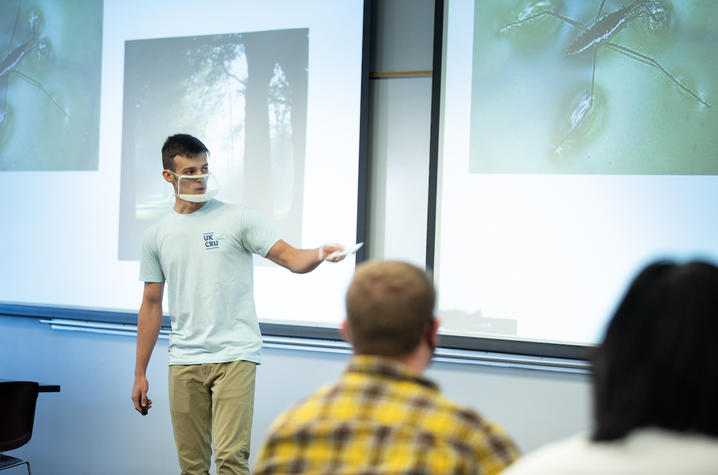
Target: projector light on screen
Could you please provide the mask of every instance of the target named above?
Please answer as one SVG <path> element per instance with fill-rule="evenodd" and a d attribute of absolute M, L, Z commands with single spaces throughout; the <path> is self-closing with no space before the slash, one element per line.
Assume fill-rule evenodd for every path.
<path fill-rule="evenodd" d="M 439 290 L 439 309 L 443 334 L 589 346 L 599 341 L 606 323 L 629 281 L 649 261 L 660 258 L 715 260 L 718 256 L 718 97 L 718 60 L 714 23 L 718 18 L 718 3 L 710 1 L 650 0 L 639 2 L 612 0 L 488 0 L 464 1 L 446 0 L 441 119 L 434 274 Z"/>
<path fill-rule="evenodd" d="M 0 217 L 3 223 L 0 244 L 6 251 L 0 279 L 0 311 L 4 304 L 136 314 L 142 295 L 139 261 L 143 231 L 172 208 L 173 190 L 162 178 L 161 148 L 168 135 L 189 132 L 209 147 L 209 168 L 219 184 L 218 199 L 256 208 L 284 240 L 299 248 L 315 248 L 327 242 L 354 243 L 357 239 L 360 130 L 365 30 L 365 1 L 221 0 L 119 0 L 63 2 L 53 0 L 3 1 L 0 6 L 0 61 L 10 66 L 0 74 Z M 256 307 L 260 321 L 338 327 L 343 317 L 343 295 L 354 271 L 353 257 L 337 265 L 324 265 L 306 276 L 298 276 L 263 259 L 255 258 L 254 281 Z"/>

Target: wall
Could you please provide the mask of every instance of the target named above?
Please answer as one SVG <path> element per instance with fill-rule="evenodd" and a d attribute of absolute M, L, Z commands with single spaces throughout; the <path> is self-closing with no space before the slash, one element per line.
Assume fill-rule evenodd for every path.
<path fill-rule="evenodd" d="M 38 399 L 33 437 L 29 443 L 11 454 L 31 459 L 34 474 L 71 475 L 101 473 L 110 475 L 131 473 L 160 475 L 178 473 L 168 408 L 166 339 L 159 341 L 147 371 L 153 407 L 148 416 L 142 417 L 134 411 L 130 401 L 135 349 L 134 337 L 57 331 L 33 318 L 0 318 L 0 376 L 10 379 L 26 379 L 61 385 L 61 393 L 41 393 Z M 505 428 L 525 452 L 585 428 L 588 420 L 588 384 L 584 375 L 541 372 L 532 370 L 451 363 L 434 363 L 426 374 L 440 384 L 445 394 L 463 404 L 471 406 Z M 344 367 L 348 355 L 270 348 L 264 348 L 264 361 L 257 373 L 255 417 L 252 436 L 252 462 L 273 419 L 288 406 L 338 377 Z"/>
<path fill-rule="evenodd" d="M 129 403 L 135 356 L 135 339 L 125 336 L 56 331 L 32 318 L 0 318 L 0 378 L 37 380 L 62 385 L 61 393 L 44 393 L 39 396 L 33 438 L 26 446 L 11 453 L 31 459 L 34 474 L 72 475 L 95 473 L 124 475 L 128 473 L 177 474 L 178 470 L 167 404 L 167 341 L 159 341 L 147 371 L 154 407 L 146 418 L 138 415 Z M 431 80 L 428 76 L 372 80 L 370 90 L 371 143 L 369 256 L 373 258 L 398 258 L 424 265 L 425 249 Z M 438 382 L 447 396 L 473 407 L 505 428 L 525 451 L 589 427 L 589 386 L 586 375 L 537 371 L 508 367 L 436 362 L 427 374 Z M 252 439 L 252 462 L 273 418 L 286 407 L 334 379 L 342 372 L 348 355 L 266 347 L 263 365 L 258 369 L 255 415 Z M 430 70 L 433 27 L 433 2 L 429 0 L 381 0 L 377 1 L 372 72 Z"/>

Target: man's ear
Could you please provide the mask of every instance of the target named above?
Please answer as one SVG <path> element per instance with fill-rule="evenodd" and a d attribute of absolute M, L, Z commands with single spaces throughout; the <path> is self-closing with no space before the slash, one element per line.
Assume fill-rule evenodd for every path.
<path fill-rule="evenodd" d="M 428 337 L 430 345 L 433 351 L 437 348 L 439 341 L 439 337 L 438 333 L 440 325 L 439 320 L 435 317 L 434 317 L 429 327 L 428 333 L 429 333 Z"/>
<path fill-rule="evenodd" d="M 165 170 L 162 171 L 162 175 L 164 179 L 166 182 L 174 184 L 174 176 L 170 171 L 165 169 Z"/>
<path fill-rule="evenodd" d="M 348 320 L 345 318 L 342 323 L 341 327 L 340 328 L 340 332 L 343 339 L 345 341 L 350 344 L 351 344 L 351 334 L 348 323 Z"/>

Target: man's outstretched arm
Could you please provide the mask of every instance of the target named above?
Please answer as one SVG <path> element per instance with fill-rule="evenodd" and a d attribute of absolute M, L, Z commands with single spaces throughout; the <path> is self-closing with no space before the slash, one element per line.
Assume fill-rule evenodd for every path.
<path fill-rule="evenodd" d="M 279 265 L 295 273 L 306 273 L 312 271 L 325 260 L 336 262 L 344 257 L 328 259 L 326 258 L 335 251 L 342 251 L 344 247 L 333 245 L 324 245 L 318 248 L 310 249 L 297 249 L 280 239 L 269 251 L 267 258 Z"/>

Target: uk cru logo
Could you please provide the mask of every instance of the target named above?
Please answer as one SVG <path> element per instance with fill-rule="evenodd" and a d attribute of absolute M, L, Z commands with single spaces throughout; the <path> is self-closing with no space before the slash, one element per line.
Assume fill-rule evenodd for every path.
<path fill-rule="evenodd" d="M 214 239 L 214 232 L 203 233 L 203 236 L 205 249 L 215 249 L 219 247 L 219 240 Z"/>

